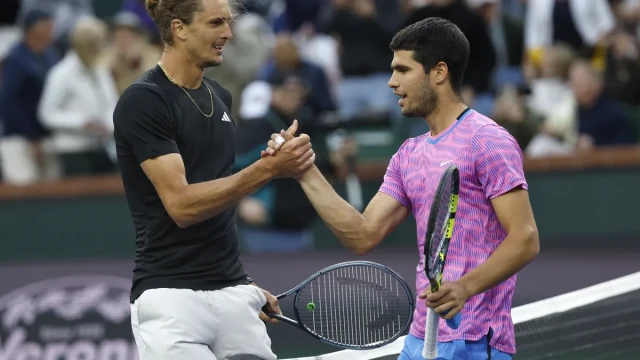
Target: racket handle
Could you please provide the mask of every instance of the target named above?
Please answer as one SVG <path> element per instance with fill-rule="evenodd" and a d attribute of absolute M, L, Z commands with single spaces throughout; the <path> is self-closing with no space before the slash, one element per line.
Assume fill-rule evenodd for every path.
<path fill-rule="evenodd" d="M 422 355 L 424 359 L 431 360 L 437 358 L 438 354 L 437 345 L 437 341 L 439 321 L 439 315 L 431 308 L 427 308 L 427 314 L 426 319 L 425 332 L 424 345 Z"/>

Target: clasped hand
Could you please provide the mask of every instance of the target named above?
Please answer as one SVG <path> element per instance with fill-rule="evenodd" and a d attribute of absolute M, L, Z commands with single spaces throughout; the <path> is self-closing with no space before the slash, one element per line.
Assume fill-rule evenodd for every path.
<path fill-rule="evenodd" d="M 295 119 L 290 128 L 286 131 L 282 130 L 280 134 L 276 133 L 272 134 L 271 139 L 268 143 L 268 147 L 260 153 L 263 161 L 267 161 L 277 177 L 291 177 L 298 178 L 315 163 L 315 156 L 309 136 L 305 134 L 295 137 L 294 136 L 298 128 L 298 123 Z M 278 135 L 286 141 L 281 144 L 276 141 Z"/>
<path fill-rule="evenodd" d="M 418 297 L 424 300 L 427 307 L 433 308 L 436 313 L 441 314 L 446 313 L 441 317 L 448 320 L 452 318 L 461 311 L 470 295 L 465 287 L 456 282 L 448 282 L 444 281 L 437 292 L 431 294 L 431 288 L 430 286 Z"/>

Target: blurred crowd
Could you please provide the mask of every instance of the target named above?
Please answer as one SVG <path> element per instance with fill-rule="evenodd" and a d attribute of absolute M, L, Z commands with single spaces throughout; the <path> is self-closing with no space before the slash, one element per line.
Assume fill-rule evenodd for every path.
<path fill-rule="evenodd" d="M 395 94 L 387 87 L 393 55 L 388 46 L 394 34 L 403 27 L 428 17 L 441 17 L 456 23 L 469 39 L 471 51 L 462 93 L 467 105 L 492 118 L 516 137 L 526 157 L 565 155 L 606 146 L 637 144 L 640 133 L 640 0 L 239 0 L 238 17 L 232 22 L 233 40 L 225 46 L 223 65 L 206 70 L 206 76 L 216 79 L 233 94 L 233 116 L 239 126 L 237 169 L 256 160 L 272 132 L 287 126 L 296 117 L 307 134 L 320 129 L 322 124 L 376 118 L 386 118 L 390 124 L 408 120 L 400 115 Z M 146 13 L 143 0 L 123 0 L 114 16 L 96 15 L 95 4 L 105 0 L 3 0 L 0 5 L 0 170 L 2 182 L 28 184 L 57 178 L 115 172 L 117 167 L 112 136 L 112 113 L 120 93 L 161 58 L 162 48 L 155 26 Z M 279 228 L 285 228 L 293 222 L 277 218 L 278 211 L 265 205 L 265 198 L 279 198 L 300 189 L 285 182 L 240 203 L 239 214 L 246 223 L 256 225 L 281 221 Z M 357 145 L 344 136 L 329 144 L 326 158 L 319 161 L 327 175 L 339 176 L 353 157 Z M 305 228 L 314 215 L 309 203 L 281 205 L 297 214 Z M 425 122 L 419 120 L 407 135 L 412 136 L 429 131 Z M 308 242 L 297 235 L 299 244 Z"/>

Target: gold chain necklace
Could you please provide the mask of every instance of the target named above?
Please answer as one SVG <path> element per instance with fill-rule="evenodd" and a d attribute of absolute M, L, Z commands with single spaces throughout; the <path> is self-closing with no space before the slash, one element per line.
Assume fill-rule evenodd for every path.
<path fill-rule="evenodd" d="M 158 63 L 159 67 L 160 67 L 169 80 L 183 90 L 191 100 L 199 111 L 200 111 L 202 115 L 208 118 L 210 118 L 213 114 L 214 109 L 212 93 L 210 89 L 204 80 L 203 81 L 203 82 L 209 93 L 211 101 L 211 107 L 212 109 L 210 114 L 208 115 L 203 112 L 194 100 L 185 89 L 174 80 L 166 71 L 163 67 L 159 61 Z"/>

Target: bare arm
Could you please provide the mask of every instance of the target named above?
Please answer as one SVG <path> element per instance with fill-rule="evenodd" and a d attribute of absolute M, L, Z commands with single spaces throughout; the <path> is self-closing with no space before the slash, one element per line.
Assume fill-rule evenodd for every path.
<path fill-rule="evenodd" d="M 179 227 L 187 227 L 205 220 L 214 216 L 235 203 L 248 194 L 255 191 L 274 177 L 286 177 L 297 176 L 309 168 L 313 163 L 315 156 L 307 135 L 302 135 L 284 145 L 281 151 L 281 156 L 275 157 L 263 158 L 241 171 L 229 177 L 193 184 L 187 182 L 184 164 L 180 154 L 169 154 L 146 160 L 141 163 L 141 167 L 154 186 L 169 214 Z"/>
<path fill-rule="evenodd" d="M 140 165 L 156 189 L 164 206 L 171 217 L 179 227 L 187 227 L 212 217 L 239 201 L 243 197 L 258 189 L 265 184 L 275 175 L 272 169 L 267 166 L 262 159 L 240 172 L 228 177 L 200 183 L 191 184 L 187 182 L 183 160 L 179 154 L 169 154 L 145 161 Z"/>
<path fill-rule="evenodd" d="M 537 227 L 529 200 L 528 191 L 518 188 L 492 200 L 493 206 L 501 224 L 507 232 L 507 236 L 490 257 L 482 264 L 462 277 L 457 281 L 473 296 L 483 292 L 501 283 L 516 273 L 534 259 L 539 252 L 539 239 Z"/>
<path fill-rule="evenodd" d="M 318 169 L 314 166 L 305 173 L 300 180 L 300 184 L 319 215 L 344 246 L 361 255 L 366 254 L 376 246 L 409 215 L 409 210 L 396 200 L 390 196 L 380 192 L 376 194 L 362 214 L 355 209 L 337 194 Z"/>

